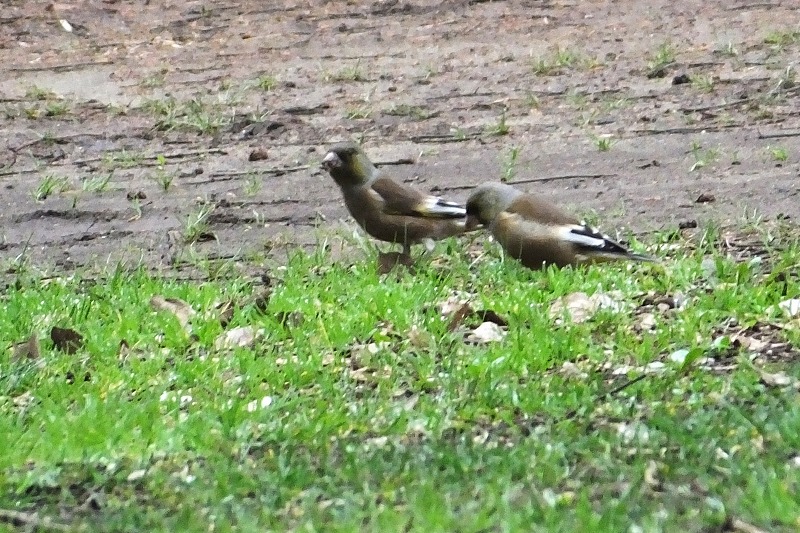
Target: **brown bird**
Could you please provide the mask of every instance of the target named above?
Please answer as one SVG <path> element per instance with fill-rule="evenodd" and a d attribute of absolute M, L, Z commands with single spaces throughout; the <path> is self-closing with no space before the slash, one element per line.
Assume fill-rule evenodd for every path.
<path fill-rule="evenodd" d="M 493 182 L 481 185 L 470 196 L 467 203 L 467 228 L 471 230 L 477 223 L 484 224 L 507 253 L 529 268 L 538 269 L 553 263 L 559 267 L 617 260 L 656 261 L 651 257 L 631 252 L 619 243 L 571 215 L 564 212 L 555 206 L 506 184 Z"/>
<path fill-rule="evenodd" d="M 464 207 L 437 197 L 424 194 L 410 187 L 394 181 L 375 166 L 356 143 L 346 142 L 333 146 L 322 161 L 322 166 L 331 176 L 341 189 L 347 209 L 359 225 L 370 235 L 379 240 L 403 245 L 403 253 L 408 255 L 412 244 L 442 239 L 465 232 L 466 212 Z"/>

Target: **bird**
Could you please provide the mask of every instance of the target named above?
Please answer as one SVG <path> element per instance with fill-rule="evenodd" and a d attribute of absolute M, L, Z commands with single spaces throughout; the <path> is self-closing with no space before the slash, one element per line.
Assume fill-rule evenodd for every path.
<path fill-rule="evenodd" d="M 465 232 L 466 212 L 464 205 L 444 200 L 439 197 L 425 194 L 413 188 L 395 181 L 375 166 L 360 146 L 352 142 L 344 142 L 332 146 L 323 159 L 321 164 L 340 188 L 348 211 L 360 226 L 372 237 L 379 240 L 403 245 L 403 254 L 409 256 L 412 244 L 433 242 Z"/>
<path fill-rule="evenodd" d="M 504 183 L 490 182 L 478 186 L 469 197 L 466 205 L 468 230 L 480 224 L 487 228 L 507 254 L 518 260 L 525 266 L 532 269 L 539 269 L 551 264 L 561 267 L 619 260 L 627 260 L 653 262 L 657 260 L 649 256 L 632 252 L 605 234 L 547 202 Z"/>

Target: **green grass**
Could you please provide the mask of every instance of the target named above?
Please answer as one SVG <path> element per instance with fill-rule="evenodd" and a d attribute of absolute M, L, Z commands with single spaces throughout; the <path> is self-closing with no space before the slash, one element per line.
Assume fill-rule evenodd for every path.
<path fill-rule="evenodd" d="M 231 110 L 233 101 L 224 102 L 236 98 L 224 93 L 225 88 L 220 91 L 217 95 L 217 102 L 209 98 L 196 97 L 188 100 L 178 100 L 171 96 L 160 99 L 155 99 L 144 101 L 141 108 L 155 118 L 154 129 L 161 131 L 183 131 L 204 134 L 213 134 L 230 125 L 233 115 Z"/>
<path fill-rule="evenodd" d="M 34 512 L 89 531 L 721 531 L 734 518 L 770 531 L 794 531 L 798 528 L 800 470 L 793 464 L 800 448 L 800 405 L 794 388 L 769 386 L 761 380 L 760 369 L 800 377 L 798 358 L 763 353 L 753 361 L 734 333 L 754 336 L 767 323 L 789 324 L 771 306 L 800 293 L 798 229 L 773 228 L 748 238 L 752 247 L 765 248 L 762 261 L 732 259 L 724 249 L 737 241 L 710 229 L 688 244 L 675 236 L 660 236 L 653 243 L 676 247 L 659 265 L 614 264 L 584 269 L 528 271 L 485 242 L 480 259 L 465 254 L 455 241 L 442 243 L 413 276 L 404 270 L 379 277 L 373 257 L 334 261 L 321 249 L 315 255 L 292 254 L 286 266 L 267 269 L 273 281 L 268 299 L 253 300 L 263 289 L 237 274 L 199 283 L 122 270 L 49 279 L 21 264 L 7 272 L 0 335 L 8 343 L 41 338 L 39 359 L 13 359 L 11 349 L 0 351 L 0 508 Z M 494 310 L 508 321 L 508 334 L 502 342 L 479 346 L 464 343 L 462 331 L 451 333 L 436 306 L 456 291 L 468 295 L 474 308 Z M 550 318 L 548 309 L 561 295 L 617 290 L 623 312 L 602 311 L 579 325 Z M 217 351 L 214 341 L 227 329 L 250 326 L 264 330 L 252 347 Z M 182 299 L 196 312 L 185 329 L 171 312 L 150 308 L 152 296 Z M 72 355 L 55 349 L 49 337 L 52 326 L 76 329 L 85 343 Z M 604 395 L 654 360 L 664 362 L 664 369 L 613 395 Z M 709 367 L 672 363 L 666 356 L 678 350 L 715 358 Z M 800 343 L 798 328 L 768 330 L 774 342 Z M 656 300 L 680 295 L 685 307 L 658 312 Z M 218 308 L 224 302 L 236 303 L 229 324 L 222 328 Z M 653 329 L 641 334 L 636 327 L 645 312 L 654 314 Z M 631 366 L 627 376 L 613 370 Z"/>
<path fill-rule="evenodd" d="M 32 191 L 32 195 L 36 201 L 43 201 L 55 194 L 59 194 L 69 189 L 69 181 L 67 178 L 49 174 L 44 176 L 34 189 Z"/>

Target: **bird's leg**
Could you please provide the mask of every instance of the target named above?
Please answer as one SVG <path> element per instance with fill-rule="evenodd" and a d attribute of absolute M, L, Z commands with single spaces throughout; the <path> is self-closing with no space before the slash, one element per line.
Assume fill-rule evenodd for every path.
<path fill-rule="evenodd" d="M 401 253 L 406 256 L 410 257 L 411 251 L 411 247 L 409 243 L 404 243 L 403 245 L 403 249 Z"/>

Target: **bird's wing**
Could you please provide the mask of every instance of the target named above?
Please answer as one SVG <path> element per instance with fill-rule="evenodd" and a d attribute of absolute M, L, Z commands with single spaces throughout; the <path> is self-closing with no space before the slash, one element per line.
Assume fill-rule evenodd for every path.
<path fill-rule="evenodd" d="M 398 183 L 387 177 L 380 177 L 371 182 L 371 190 L 380 197 L 383 203 L 383 212 L 388 214 L 434 218 L 462 218 L 466 216 L 466 211 L 464 207 L 458 204 L 446 201 L 438 197 L 427 195 L 404 185 Z"/>
<path fill-rule="evenodd" d="M 568 225 L 558 226 L 556 230 L 560 238 L 577 246 L 582 250 L 590 254 L 597 254 L 611 256 L 624 256 L 637 259 L 648 260 L 647 256 L 643 256 L 631 252 L 622 245 L 605 234 L 581 221 L 581 223 Z"/>

